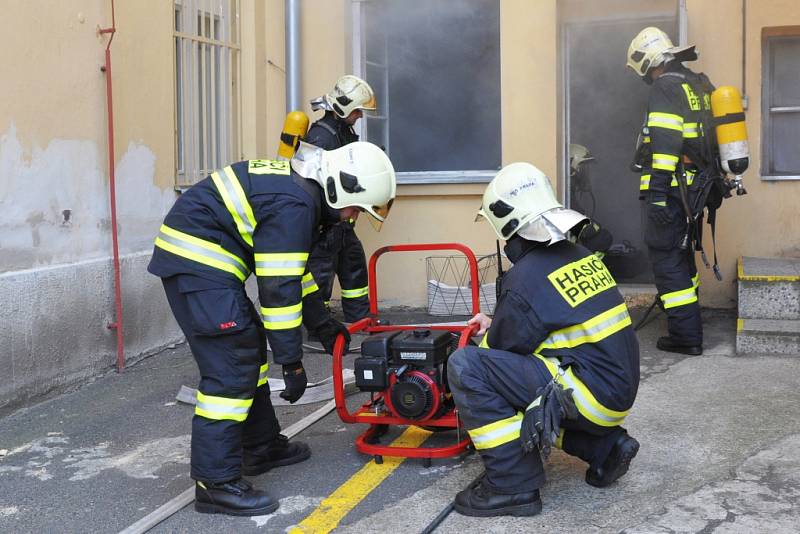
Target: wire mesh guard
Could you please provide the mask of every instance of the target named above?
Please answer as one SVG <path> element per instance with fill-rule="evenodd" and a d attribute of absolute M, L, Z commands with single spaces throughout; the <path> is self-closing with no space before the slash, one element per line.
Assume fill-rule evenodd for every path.
<path fill-rule="evenodd" d="M 472 315 L 472 301 L 469 265 L 466 257 L 459 255 L 433 256 L 426 258 L 427 293 L 427 313 L 435 316 Z M 493 314 L 496 300 L 495 283 L 497 272 L 497 256 L 493 254 L 478 257 L 478 263 L 480 308 L 483 313 Z"/>

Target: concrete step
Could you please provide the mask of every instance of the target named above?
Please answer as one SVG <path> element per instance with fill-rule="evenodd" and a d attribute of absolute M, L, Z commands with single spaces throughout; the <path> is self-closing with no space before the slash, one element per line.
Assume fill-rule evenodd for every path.
<path fill-rule="evenodd" d="M 800 258 L 768 258 L 740 257 L 738 267 L 738 303 L 739 317 L 743 319 L 767 319 L 800 320 Z"/>
<path fill-rule="evenodd" d="M 736 350 L 738 354 L 758 353 L 796 355 L 800 352 L 800 320 L 772 319 L 753 319 L 739 318 L 737 324 Z"/>

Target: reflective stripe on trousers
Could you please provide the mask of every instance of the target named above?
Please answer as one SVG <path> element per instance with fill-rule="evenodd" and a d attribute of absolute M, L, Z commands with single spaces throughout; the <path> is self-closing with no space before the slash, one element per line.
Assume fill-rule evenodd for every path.
<path fill-rule="evenodd" d="M 261 365 L 259 371 L 258 381 L 256 387 L 260 387 L 268 382 L 268 375 L 269 363 L 264 363 L 266 364 Z"/>
<path fill-rule="evenodd" d="M 214 420 L 230 420 L 241 422 L 246 420 L 253 398 L 244 399 L 230 398 L 216 396 L 206 395 L 198 390 L 196 397 L 195 415 Z"/>
<path fill-rule="evenodd" d="M 468 433 L 474 445 L 477 450 L 487 449 L 497 447 L 514 440 L 520 438 L 520 431 L 523 414 L 518 412 L 517 414 L 509 418 L 494 422 L 468 431 Z"/>
<path fill-rule="evenodd" d="M 695 280 L 693 279 L 691 287 L 681 290 L 663 294 L 660 297 L 663 303 L 665 309 L 668 309 L 680 306 L 688 305 L 698 301 L 696 290 Z"/>
<path fill-rule="evenodd" d="M 362 297 L 368 295 L 368 286 L 352 289 L 342 289 L 341 294 L 342 298 L 357 298 Z"/>

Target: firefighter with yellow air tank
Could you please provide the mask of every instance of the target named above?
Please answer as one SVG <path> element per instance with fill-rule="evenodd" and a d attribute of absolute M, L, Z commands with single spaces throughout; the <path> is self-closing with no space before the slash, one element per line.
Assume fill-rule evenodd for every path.
<path fill-rule="evenodd" d="M 695 250 L 702 251 L 702 224 L 705 209 L 713 236 L 716 210 L 732 188 L 742 195 L 741 175 L 747 167 L 748 158 L 746 134 L 740 96 L 733 87 L 724 87 L 716 91 L 708 78 L 685 67 L 682 62 L 698 59 L 694 46 L 674 46 L 669 37 L 657 27 L 644 28 L 632 41 L 627 54 L 627 66 L 651 86 L 645 124 L 634 165 L 641 170 L 640 197 L 644 202 L 646 217 L 645 235 L 661 306 L 668 316 L 668 335 L 659 338 L 657 345 L 660 350 L 696 355 L 702 354 L 703 333 L 698 298 L 699 280 L 695 260 Z M 736 174 L 737 178 L 732 184 L 725 176 L 725 172 Z M 714 253 L 714 272 L 721 280 Z"/>

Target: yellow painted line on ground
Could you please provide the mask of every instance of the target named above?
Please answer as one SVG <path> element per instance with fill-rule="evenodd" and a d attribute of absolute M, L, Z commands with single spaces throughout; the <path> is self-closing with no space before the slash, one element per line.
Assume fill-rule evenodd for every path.
<path fill-rule="evenodd" d="M 391 457 L 385 456 L 382 464 L 375 464 L 374 459 L 369 462 L 325 499 L 320 504 L 311 514 L 290 530 L 288 534 L 327 534 L 337 527 L 340 521 L 361 501 L 396 469 L 406 459 L 401 457 Z M 390 446 L 405 447 L 418 447 L 433 433 L 411 425 L 399 437 L 392 442 Z"/>

